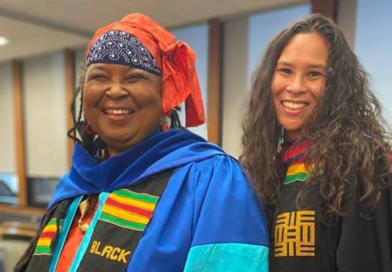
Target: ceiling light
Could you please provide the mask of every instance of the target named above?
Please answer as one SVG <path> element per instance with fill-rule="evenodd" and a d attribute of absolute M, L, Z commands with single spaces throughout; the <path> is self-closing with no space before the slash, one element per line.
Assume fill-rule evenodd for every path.
<path fill-rule="evenodd" d="M 3 37 L 0 36 L 0 46 L 8 44 L 8 42 L 9 42 L 7 38 Z"/>

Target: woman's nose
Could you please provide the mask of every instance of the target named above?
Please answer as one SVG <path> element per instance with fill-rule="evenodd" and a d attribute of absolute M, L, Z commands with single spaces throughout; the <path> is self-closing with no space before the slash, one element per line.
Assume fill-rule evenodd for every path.
<path fill-rule="evenodd" d="M 116 100 L 126 97 L 129 95 L 128 91 L 124 88 L 122 83 L 118 81 L 116 82 L 112 82 L 109 89 L 106 91 L 106 95 L 111 98 L 111 99 Z"/>
<path fill-rule="evenodd" d="M 287 89 L 288 91 L 296 94 L 298 93 L 305 92 L 306 90 L 305 81 L 301 75 L 296 75 L 292 80 L 287 87 Z"/>

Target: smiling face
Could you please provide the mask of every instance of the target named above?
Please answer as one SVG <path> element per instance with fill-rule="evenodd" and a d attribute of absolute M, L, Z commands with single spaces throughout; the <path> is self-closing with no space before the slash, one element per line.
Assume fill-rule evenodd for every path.
<path fill-rule="evenodd" d="M 111 157 L 125 150 L 142 141 L 157 130 L 159 126 L 162 113 L 161 98 L 161 77 L 143 70 L 127 66 L 111 64 L 98 63 L 100 64 L 91 64 L 87 69 L 83 92 L 83 103 L 84 115 L 89 124 L 106 144 L 108 148 L 110 157 Z"/>
<path fill-rule="evenodd" d="M 315 107 L 321 99 L 325 84 L 327 69 L 329 46 L 326 40 L 320 35 L 316 33 L 307 33 L 305 34 L 297 34 L 291 39 L 283 51 L 279 58 L 275 69 L 271 86 L 273 100 L 278 120 L 280 124 L 285 131 L 285 136 L 287 140 L 294 140 L 300 137 L 302 128 L 311 115 Z"/>

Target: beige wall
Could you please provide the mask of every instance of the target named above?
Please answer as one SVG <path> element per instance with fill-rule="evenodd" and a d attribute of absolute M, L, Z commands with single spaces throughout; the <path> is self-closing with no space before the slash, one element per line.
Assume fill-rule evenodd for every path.
<path fill-rule="evenodd" d="M 64 174 L 68 169 L 67 165 L 66 128 L 66 116 L 65 93 L 65 56 L 63 52 L 54 53 L 23 60 L 23 80 L 24 110 L 26 141 L 26 168 L 27 176 L 59 176 Z"/>
<path fill-rule="evenodd" d="M 342 29 L 347 40 L 351 48 L 354 50 L 355 46 L 355 34 L 356 22 L 357 4 L 357 0 L 346 0 L 342 1 L 338 1 L 338 9 L 337 22 Z"/>
<path fill-rule="evenodd" d="M 6 172 L 11 173 L 16 172 L 15 144 L 14 119 L 14 105 L 12 85 L 11 68 L 11 63 L 7 62 L 0 63 L 0 131 L 0 172 Z"/>
<path fill-rule="evenodd" d="M 244 17 L 239 19 L 227 22 L 224 27 L 224 52 L 223 75 L 223 112 L 222 147 L 227 153 L 235 157 L 239 157 L 241 150 L 241 139 L 242 131 L 241 124 L 246 108 L 246 100 L 249 93 L 247 89 L 248 83 L 248 74 L 247 76 L 248 62 L 247 60 L 248 56 L 247 47 L 248 35 L 248 18 Z"/>

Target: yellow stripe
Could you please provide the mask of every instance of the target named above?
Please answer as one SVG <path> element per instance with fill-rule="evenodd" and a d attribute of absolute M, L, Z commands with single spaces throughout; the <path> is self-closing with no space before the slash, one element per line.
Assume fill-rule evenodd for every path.
<path fill-rule="evenodd" d="M 298 173 L 308 173 L 309 171 L 310 169 L 311 171 L 313 167 L 311 165 L 308 170 L 306 167 L 305 164 L 301 163 L 298 164 L 291 165 L 290 167 L 289 167 L 286 175 L 288 176 L 297 174 Z"/>
<path fill-rule="evenodd" d="M 48 225 L 44 228 L 43 232 L 56 232 L 57 230 L 57 226 L 55 225 Z"/>
<path fill-rule="evenodd" d="M 149 211 L 153 211 L 154 210 L 156 205 L 154 204 L 144 202 L 135 200 L 128 198 L 123 197 L 112 194 L 110 194 L 110 198 L 114 199 L 115 200 L 120 203 L 144 209 Z"/>
<path fill-rule="evenodd" d="M 37 246 L 50 246 L 52 240 L 49 238 L 40 238 L 38 241 Z"/>
<path fill-rule="evenodd" d="M 137 215 L 133 213 L 129 212 L 119 209 L 111 207 L 112 206 L 105 205 L 102 211 L 109 214 L 113 216 L 115 216 L 124 220 L 142 224 L 147 224 L 149 220 L 148 218 Z"/>

